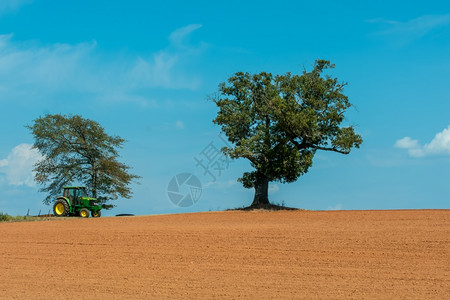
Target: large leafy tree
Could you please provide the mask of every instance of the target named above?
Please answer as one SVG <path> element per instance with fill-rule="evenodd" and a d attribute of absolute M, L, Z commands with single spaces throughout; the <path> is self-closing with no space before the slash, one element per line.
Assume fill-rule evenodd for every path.
<path fill-rule="evenodd" d="M 252 206 L 269 206 L 268 193 L 268 185 L 270 181 L 294 182 L 312 166 L 313 157 L 317 150 L 331 151 L 348 155 L 353 147 L 359 148 L 362 141 L 361 135 L 356 134 L 352 126 L 341 126 L 345 112 L 351 105 L 343 91 L 345 84 L 330 76 L 324 74 L 326 69 L 335 68 L 330 62 L 325 60 L 317 60 L 311 72 L 304 71 L 301 75 L 274 75 L 264 72 L 257 74 L 238 72 L 219 85 L 219 93 L 214 100 L 219 110 L 213 122 L 221 126 L 222 130 L 234 146 L 223 148 L 224 153 L 234 159 L 242 157 L 248 159 L 255 171 L 245 172 L 239 180 L 247 188 L 256 188 Z"/>
<path fill-rule="evenodd" d="M 37 118 L 32 125 L 28 126 L 35 138 L 34 147 L 41 152 L 44 158 L 35 164 L 35 180 L 42 186 L 41 191 L 49 194 L 44 200 L 44 203 L 49 204 L 62 192 L 62 188 L 66 185 L 75 183 L 86 186 L 93 196 L 101 201 L 107 209 L 113 205 L 105 205 L 110 200 L 115 200 L 119 197 L 130 198 L 132 194 L 129 184 L 138 176 L 129 173 L 130 167 L 118 161 L 119 154 L 118 150 L 126 140 L 116 136 L 109 136 L 100 124 L 89 119 L 85 119 L 78 115 L 72 115 L 68 116 L 57 114 Z"/>

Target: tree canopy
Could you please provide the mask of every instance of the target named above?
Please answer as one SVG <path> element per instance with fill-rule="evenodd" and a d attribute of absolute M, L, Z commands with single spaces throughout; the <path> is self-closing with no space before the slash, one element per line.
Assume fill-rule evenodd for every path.
<path fill-rule="evenodd" d="M 286 74 L 282 75 L 275 75 L 265 72 L 254 74 L 238 72 L 219 85 L 219 92 L 214 100 L 219 110 L 213 122 L 219 125 L 234 147 L 223 147 L 223 152 L 234 159 L 245 158 L 249 160 L 255 171 L 245 172 L 239 180 L 247 188 L 255 188 L 255 194 L 252 206 L 262 206 L 269 205 L 268 194 L 268 183 L 272 181 L 287 182 L 294 182 L 312 166 L 313 158 L 317 150 L 331 151 L 348 155 L 353 147 L 358 148 L 362 142 L 361 136 L 355 133 L 353 126 L 341 126 L 346 110 L 352 106 L 343 91 L 346 84 L 324 73 L 326 69 L 335 68 L 328 60 L 317 60 L 311 72 L 304 71 L 299 75 Z"/>
<path fill-rule="evenodd" d="M 49 204 L 60 194 L 64 186 L 75 183 L 86 186 L 94 198 L 102 202 L 106 208 L 113 206 L 104 204 L 110 200 L 115 200 L 119 197 L 130 198 L 132 194 L 129 184 L 140 176 L 129 174 L 130 167 L 118 161 L 118 148 L 121 148 L 125 140 L 117 136 L 109 136 L 100 124 L 89 119 L 85 119 L 78 115 L 66 115 L 55 114 L 37 118 L 31 126 L 27 126 L 31 131 L 35 139 L 33 147 L 39 150 L 44 158 L 37 162 L 34 169 L 36 182 L 43 186 L 40 191 L 49 193 L 43 202 Z"/>

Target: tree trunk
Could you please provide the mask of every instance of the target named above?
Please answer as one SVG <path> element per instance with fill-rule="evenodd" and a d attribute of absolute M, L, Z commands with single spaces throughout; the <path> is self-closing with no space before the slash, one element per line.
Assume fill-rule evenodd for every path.
<path fill-rule="evenodd" d="M 92 164 L 92 188 L 93 198 L 96 198 L 97 200 L 97 175 L 96 164 L 94 161 Z"/>
<path fill-rule="evenodd" d="M 261 174 L 257 174 L 254 189 L 255 187 L 255 193 L 253 202 L 252 202 L 251 206 L 264 206 L 269 205 L 268 194 L 268 188 L 269 180 L 266 176 Z"/>

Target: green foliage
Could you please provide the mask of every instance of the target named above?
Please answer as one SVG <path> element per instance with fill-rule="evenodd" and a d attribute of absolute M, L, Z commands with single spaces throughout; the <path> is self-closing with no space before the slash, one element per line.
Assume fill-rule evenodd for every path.
<path fill-rule="evenodd" d="M 117 149 L 121 147 L 125 140 L 119 137 L 106 134 L 104 128 L 94 121 L 85 119 L 78 115 L 70 116 L 57 114 L 49 115 L 35 119 L 33 125 L 27 127 L 32 133 L 35 139 L 34 147 L 40 151 L 44 158 L 35 165 L 35 179 L 39 184 L 45 186 L 40 190 L 49 194 L 44 200 L 44 203 L 49 204 L 62 192 L 63 187 L 76 182 L 86 186 L 94 198 L 98 198 L 102 203 L 116 199 L 120 196 L 126 198 L 130 198 L 132 194 L 129 185 L 137 176 L 129 173 L 130 167 L 118 161 L 119 154 Z"/>
<path fill-rule="evenodd" d="M 7 222 L 11 220 L 12 218 L 11 216 L 2 212 L 0 212 L 0 222 Z"/>
<path fill-rule="evenodd" d="M 225 82 L 219 85 L 219 95 L 214 100 L 219 109 L 217 116 L 212 122 L 219 125 L 234 147 L 223 147 L 224 153 L 235 159 L 240 157 L 248 159 L 255 171 L 247 172 L 239 179 L 246 188 L 257 187 L 270 181 L 289 182 L 296 181 L 301 175 L 305 174 L 312 165 L 313 158 L 317 150 L 322 150 L 348 154 L 353 147 L 358 148 L 362 142 L 361 136 L 355 133 L 353 126 L 341 127 L 345 112 L 351 105 L 347 96 L 343 94 L 344 85 L 336 79 L 324 74 L 324 70 L 335 67 L 327 60 L 317 60 L 312 71 L 296 75 L 287 74 L 275 76 L 265 72 L 254 74 L 237 72 Z"/>

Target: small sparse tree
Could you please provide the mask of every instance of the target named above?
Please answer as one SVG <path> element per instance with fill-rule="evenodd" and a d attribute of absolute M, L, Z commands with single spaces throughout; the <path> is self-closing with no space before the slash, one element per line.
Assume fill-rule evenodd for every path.
<path fill-rule="evenodd" d="M 252 207 L 265 207 L 270 206 L 268 198 L 268 185 L 270 181 L 294 182 L 312 166 L 313 157 L 317 150 L 331 151 L 348 155 L 353 147 L 359 148 L 362 141 L 361 136 L 355 133 L 352 126 L 344 127 L 340 126 L 344 118 L 344 113 L 351 105 L 347 96 L 343 94 L 345 84 L 332 77 L 323 74 L 326 69 L 335 67 L 327 60 L 317 60 L 311 72 L 304 71 L 301 75 L 273 75 L 265 72 L 254 74 L 237 72 L 225 82 L 220 84 L 218 96 L 214 100 L 219 109 L 217 116 L 212 122 L 219 125 L 234 147 L 224 147 L 223 152 L 234 159 L 247 158 L 256 171 L 246 172 L 239 179 L 246 188 L 256 188 Z"/>
<path fill-rule="evenodd" d="M 125 140 L 117 136 L 109 136 L 100 124 L 89 119 L 85 119 L 78 115 L 70 116 L 57 114 L 49 115 L 35 119 L 33 125 L 27 127 L 32 133 L 35 139 L 34 148 L 39 150 L 43 156 L 42 160 L 38 161 L 35 166 L 35 179 L 39 184 L 45 186 L 39 191 L 49 193 L 43 202 L 48 205 L 60 194 L 64 186 L 75 182 L 86 186 L 93 196 L 103 203 L 105 208 L 110 208 L 114 205 L 105 205 L 110 200 L 115 200 L 119 197 L 130 198 L 132 194 L 129 184 L 139 177 L 129 173 L 130 167 L 116 160 L 119 156 L 117 148 L 121 147 Z"/>

